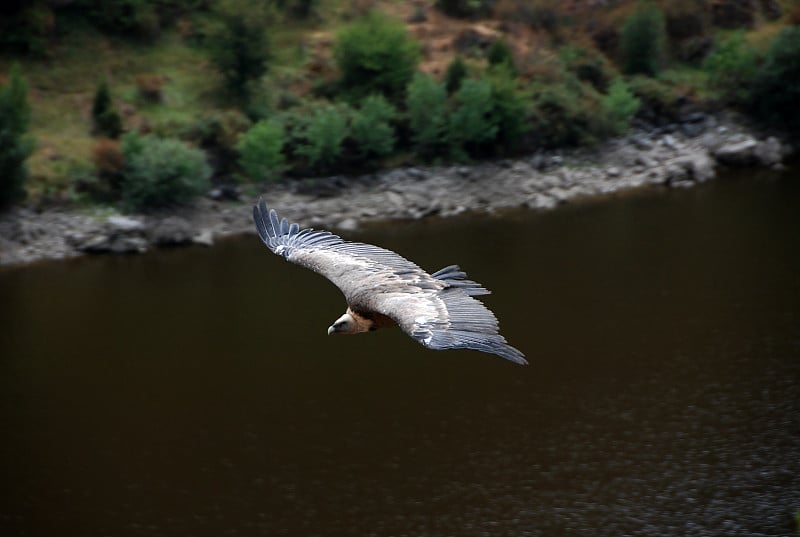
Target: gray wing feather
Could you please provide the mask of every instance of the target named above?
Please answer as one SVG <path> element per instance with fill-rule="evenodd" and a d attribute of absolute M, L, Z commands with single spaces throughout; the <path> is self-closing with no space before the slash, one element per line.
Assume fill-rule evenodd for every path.
<path fill-rule="evenodd" d="M 498 321 L 492 312 L 473 296 L 488 294 L 488 290 L 472 280 L 456 265 L 450 265 L 430 275 L 412 262 L 389 250 L 368 244 L 345 241 L 333 233 L 306 228 L 301 230 L 298 224 L 279 219 L 276 212 L 267 208 L 261 199 L 252 212 L 259 236 L 269 249 L 289 261 L 310 269 L 326 277 L 342 291 L 352 309 L 378 312 L 393 319 L 403 331 L 426 347 L 433 349 L 472 349 L 497 355 L 520 364 L 527 364 L 522 353 L 509 345 L 499 333 Z"/>

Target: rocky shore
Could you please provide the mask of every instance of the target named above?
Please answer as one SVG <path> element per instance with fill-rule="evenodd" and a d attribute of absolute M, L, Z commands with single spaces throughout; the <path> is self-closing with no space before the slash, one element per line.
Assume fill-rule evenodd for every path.
<path fill-rule="evenodd" d="M 352 231 L 365 221 L 421 218 L 431 215 L 451 216 L 467 211 L 491 212 L 517 206 L 546 211 L 573 200 L 604 196 L 626 190 L 651 187 L 684 188 L 713 179 L 719 166 L 742 167 L 779 167 L 792 148 L 775 137 L 760 135 L 734 121 L 698 113 L 686 116 L 682 122 L 633 134 L 589 149 L 536 153 L 527 157 L 462 166 L 436 167 L 404 167 L 356 177 L 334 177 L 288 181 L 269 185 L 263 194 L 269 205 L 280 209 L 281 214 L 304 225 Z M 256 196 L 243 195 L 238 188 L 216 189 L 190 207 L 146 215 L 123 215 L 108 209 L 85 210 L 51 209 L 38 211 L 22 206 L 0 214 L 0 265 L 17 265 L 48 259 L 61 259 L 89 253 L 136 253 L 155 248 L 193 244 L 212 245 L 216 239 L 235 234 L 252 232 L 251 206 Z"/>

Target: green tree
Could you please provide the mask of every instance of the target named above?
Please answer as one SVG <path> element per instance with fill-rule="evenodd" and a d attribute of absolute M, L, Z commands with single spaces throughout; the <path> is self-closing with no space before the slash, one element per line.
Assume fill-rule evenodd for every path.
<path fill-rule="evenodd" d="M 341 156 L 343 143 L 347 135 L 347 116 L 345 111 L 333 105 L 327 105 L 316 108 L 308 120 L 303 131 L 304 140 L 296 149 L 297 154 L 307 157 L 310 165 L 320 171 L 329 171 Z"/>
<path fill-rule="evenodd" d="M 407 89 L 406 105 L 411 136 L 418 152 L 423 155 L 430 155 L 445 145 L 445 135 L 447 127 L 447 112 L 446 108 L 447 94 L 444 85 L 436 82 L 430 75 L 418 72 L 414 76 Z"/>
<path fill-rule="evenodd" d="M 620 43 L 623 69 L 626 73 L 635 74 L 656 75 L 661 69 L 664 53 L 666 32 L 664 14 L 652 0 L 639 0 L 633 12 L 625 21 L 622 28 Z"/>
<path fill-rule="evenodd" d="M 383 156 L 392 152 L 396 143 L 395 132 L 392 122 L 397 114 L 396 109 L 381 95 L 371 95 L 364 100 L 359 110 L 355 113 L 351 123 L 351 134 L 363 156 Z"/>
<path fill-rule="evenodd" d="M 758 69 L 758 60 L 755 50 L 746 42 L 744 31 L 737 31 L 730 38 L 720 42 L 704 61 L 703 66 L 709 77 L 709 81 L 713 87 L 720 91 L 726 100 L 735 103 L 745 103 L 749 97 L 752 84 Z"/>
<path fill-rule="evenodd" d="M 283 151 L 285 140 L 285 132 L 282 124 L 271 120 L 263 120 L 257 123 L 242 135 L 236 146 L 239 156 L 239 165 L 247 177 L 253 180 L 275 180 L 286 166 Z"/>
<path fill-rule="evenodd" d="M 457 91 L 463 81 L 468 75 L 467 67 L 461 56 L 457 55 L 449 64 L 446 70 L 444 80 L 446 89 L 448 94 L 452 94 Z"/>
<path fill-rule="evenodd" d="M 456 156 L 462 159 L 467 153 L 475 154 L 485 150 L 486 146 L 494 141 L 498 132 L 498 127 L 495 119 L 492 114 L 493 110 L 492 87 L 488 81 L 483 80 L 465 79 L 455 96 L 457 106 L 450 118 L 449 124 L 448 139 Z"/>
<path fill-rule="evenodd" d="M 115 139 L 119 136 L 122 130 L 122 124 L 121 117 L 114 107 L 109 88 L 106 82 L 104 81 L 99 84 L 94 97 L 92 109 L 92 118 L 95 133 L 100 134 Z"/>
<path fill-rule="evenodd" d="M 800 76 L 800 26 L 791 26 L 783 29 L 770 46 L 753 82 L 750 107 L 758 118 L 789 129 L 795 133 L 800 132 Z"/>
<path fill-rule="evenodd" d="M 211 169 L 202 150 L 190 147 L 176 139 L 163 139 L 153 135 L 143 136 L 131 131 L 122 138 L 122 150 L 125 157 L 125 165 L 122 171 L 121 192 L 123 205 L 129 210 L 141 210 L 185 204 L 209 188 L 210 184 Z"/>
<path fill-rule="evenodd" d="M 622 134 L 628 130 L 632 119 L 640 107 L 640 101 L 630 90 L 628 86 L 622 78 L 616 78 L 610 84 L 608 93 L 602 100 L 602 106 L 609 130 L 613 134 Z"/>
<path fill-rule="evenodd" d="M 532 105 L 531 114 L 532 133 L 541 145 L 548 147 L 572 146 L 592 142 L 600 131 L 599 124 L 600 115 L 596 92 L 587 84 L 582 83 L 574 77 L 568 77 L 562 81 L 539 85 L 536 89 Z"/>
<path fill-rule="evenodd" d="M 391 100 L 399 99 L 415 71 L 420 55 L 420 44 L 409 36 L 404 24 L 373 10 L 367 15 L 351 24 L 340 32 L 334 46 L 334 56 L 341 72 L 341 87 L 354 100 L 373 93 L 381 93 Z"/>
<path fill-rule="evenodd" d="M 208 28 L 207 43 L 210 57 L 221 73 L 225 81 L 227 89 L 236 97 L 246 101 L 250 95 L 250 84 L 266 73 L 270 56 L 270 43 L 267 29 L 272 21 L 272 14 L 269 3 L 256 0 L 221 0 L 216 10 L 217 21 Z"/>
<path fill-rule="evenodd" d="M 27 82 L 22 76 L 18 67 L 14 65 L 11 69 L 8 82 L 0 87 L 0 207 L 24 198 L 24 185 L 28 172 L 25 162 L 33 150 L 34 146 L 33 140 L 28 134 L 30 118 L 30 108 L 27 98 Z"/>
<path fill-rule="evenodd" d="M 491 114 L 493 121 L 497 126 L 497 148 L 511 153 L 518 148 L 521 140 L 530 127 L 528 107 L 529 95 L 518 90 L 517 85 L 517 79 L 507 64 L 501 64 L 492 68 L 488 71 L 487 78 L 491 87 L 492 103 L 492 110 Z"/>
<path fill-rule="evenodd" d="M 513 54 L 511 48 L 505 40 L 501 39 L 496 39 L 490 46 L 487 52 L 487 60 L 490 66 L 506 65 L 512 74 L 516 75 L 516 67 L 514 63 Z"/>

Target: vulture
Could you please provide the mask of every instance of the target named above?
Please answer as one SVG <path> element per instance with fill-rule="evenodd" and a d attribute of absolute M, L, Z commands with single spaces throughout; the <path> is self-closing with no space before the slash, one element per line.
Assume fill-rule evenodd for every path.
<path fill-rule="evenodd" d="M 347 311 L 328 328 L 327 334 L 354 334 L 397 325 L 405 333 L 429 349 L 470 349 L 497 355 L 518 364 L 528 364 L 522 352 L 508 344 L 499 333 L 497 319 L 485 305 L 473 297 L 491 293 L 480 284 L 467 278 L 457 265 L 450 265 L 432 274 L 392 251 L 368 244 L 347 241 L 332 233 L 309 228 L 301 229 L 297 223 L 289 224 L 286 218 L 280 219 L 274 209 L 268 209 L 262 198 L 252 210 L 259 237 L 271 251 L 291 262 L 312 270 L 324 276 L 341 290 L 347 302 Z"/>

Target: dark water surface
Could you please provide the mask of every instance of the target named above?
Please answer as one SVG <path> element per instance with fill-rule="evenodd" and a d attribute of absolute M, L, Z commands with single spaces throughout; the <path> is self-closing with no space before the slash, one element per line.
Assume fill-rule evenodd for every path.
<path fill-rule="evenodd" d="M 374 226 L 352 237 L 392 248 L 431 270 L 455 262 L 496 293 L 485 300 L 497 312 L 507 339 L 526 353 L 532 365 L 523 368 L 495 357 L 466 351 L 432 352 L 395 331 L 329 339 L 325 329 L 345 308 L 339 292 L 322 278 L 272 256 L 253 236 L 227 241 L 215 248 L 162 251 L 141 256 L 89 258 L 0 272 L 0 536 L 295 536 L 754 535 L 792 535 L 800 495 L 800 180 L 785 176 L 730 177 L 696 189 L 639 195 L 540 214 L 528 212 Z"/>

